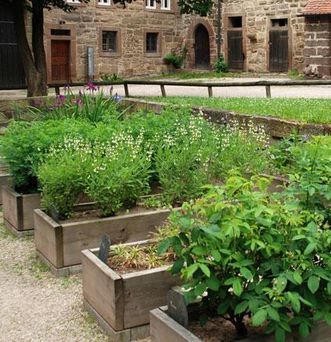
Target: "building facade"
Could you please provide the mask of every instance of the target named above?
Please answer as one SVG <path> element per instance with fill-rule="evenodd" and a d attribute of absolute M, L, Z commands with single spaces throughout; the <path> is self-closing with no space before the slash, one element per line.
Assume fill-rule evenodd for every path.
<path fill-rule="evenodd" d="M 70 0 L 71 4 L 77 8 L 73 13 L 65 13 L 60 10 L 45 11 L 45 41 L 48 69 L 48 81 L 57 83 L 65 80 L 76 81 L 86 80 L 89 74 L 93 73 L 94 78 L 98 79 L 105 74 L 110 75 L 115 74 L 124 77 L 153 74 L 164 72 L 169 69 L 163 59 L 166 54 L 173 52 L 179 53 L 184 46 L 188 49 L 186 67 L 208 68 L 216 59 L 214 24 L 212 18 L 200 18 L 192 16 L 180 16 L 176 0 L 162 0 L 159 4 L 154 0 L 138 0 L 130 4 L 125 8 L 121 5 L 115 5 L 109 0 L 92 0 L 86 4 L 82 4 L 77 0 Z"/>

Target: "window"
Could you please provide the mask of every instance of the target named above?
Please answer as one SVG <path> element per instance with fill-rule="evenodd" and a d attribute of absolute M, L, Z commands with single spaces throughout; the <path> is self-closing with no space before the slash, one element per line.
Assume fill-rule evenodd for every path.
<path fill-rule="evenodd" d="M 161 0 L 161 10 L 170 10 L 171 8 L 171 0 Z"/>
<path fill-rule="evenodd" d="M 111 4 L 111 0 L 98 0 L 98 5 L 105 6 L 110 6 Z"/>
<path fill-rule="evenodd" d="M 51 29 L 51 35 L 60 36 L 70 36 L 70 30 L 66 29 Z"/>
<path fill-rule="evenodd" d="M 242 26 L 242 17 L 240 16 L 238 17 L 229 17 L 229 26 L 232 28 L 241 28 Z"/>
<path fill-rule="evenodd" d="M 158 51 L 158 33 L 152 32 L 147 32 L 146 35 L 146 53 L 157 53 Z"/>
<path fill-rule="evenodd" d="M 272 27 L 287 27 L 288 25 L 288 21 L 285 17 L 285 19 L 271 19 Z"/>
<path fill-rule="evenodd" d="M 156 0 L 146 0 L 146 8 L 155 9 L 156 7 Z"/>
<path fill-rule="evenodd" d="M 105 52 L 113 52 L 113 53 L 117 52 L 118 47 L 117 46 L 117 31 L 102 31 L 102 51 Z"/>
<path fill-rule="evenodd" d="M 76 4 L 80 4 L 82 3 L 78 0 L 66 0 L 67 3 Z"/>

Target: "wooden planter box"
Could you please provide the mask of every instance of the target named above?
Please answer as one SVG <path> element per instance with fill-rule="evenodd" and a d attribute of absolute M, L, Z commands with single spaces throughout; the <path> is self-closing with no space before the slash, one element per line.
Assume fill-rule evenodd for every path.
<path fill-rule="evenodd" d="M 179 278 L 172 276 L 168 270 L 169 266 L 160 267 L 153 269 L 134 272 L 120 275 L 99 259 L 96 255 L 99 250 L 85 250 L 82 252 L 83 274 L 83 293 L 85 306 L 91 314 L 95 317 L 106 332 L 110 335 L 112 340 L 124 342 L 143 338 L 149 335 L 149 311 L 156 308 L 160 305 L 165 305 L 168 290 L 173 286 L 179 284 Z M 138 243 L 132 243 L 134 246 Z"/>
<path fill-rule="evenodd" d="M 15 235 L 21 237 L 21 236 L 33 234 L 34 223 L 33 218 L 33 210 L 40 207 L 40 193 L 26 194 L 20 194 L 16 192 L 11 188 L 7 186 L 3 186 L 2 189 L 3 213 L 4 223 L 5 227 L 12 231 Z"/>
<path fill-rule="evenodd" d="M 50 266 L 52 272 L 58 276 L 63 276 L 81 271 L 81 251 L 85 249 L 96 248 L 100 245 L 101 238 L 104 234 L 108 234 L 113 242 L 130 242 L 144 240 L 148 237 L 148 234 L 164 223 L 170 212 L 168 209 L 160 210 L 150 210 L 139 213 L 129 214 L 106 218 L 94 219 L 76 222 L 60 223 L 56 222 L 42 210 L 38 209 L 34 211 L 35 238 L 35 242 L 37 253 L 42 260 Z"/>
<path fill-rule="evenodd" d="M 167 307 L 165 306 L 152 310 L 150 313 L 150 333 L 152 342 L 202 342 L 202 340 L 178 323 L 167 314 Z M 324 322 L 319 322 L 314 328 L 311 335 L 304 339 L 300 339 L 300 341 L 311 342 L 330 342 L 331 328 Z M 274 342 L 275 340 L 272 335 L 266 336 L 262 335 L 257 337 L 252 337 L 240 340 L 242 342 Z M 289 335 L 285 342 L 293 342 L 298 340 Z"/>
<path fill-rule="evenodd" d="M 11 186 L 12 184 L 12 179 L 10 174 L 5 172 L 6 171 L 2 172 L 0 169 L 0 188 L 1 190 L 3 186 Z M 3 203 L 2 196 L 2 189 L 0 192 L 0 205 L 4 204 Z"/>

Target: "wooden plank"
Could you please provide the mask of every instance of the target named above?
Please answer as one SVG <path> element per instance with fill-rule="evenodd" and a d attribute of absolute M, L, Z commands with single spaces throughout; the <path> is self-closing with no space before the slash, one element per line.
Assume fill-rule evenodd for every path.
<path fill-rule="evenodd" d="M 200 339 L 172 319 L 164 312 L 159 309 L 155 309 L 150 312 L 150 327 L 151 341 L 154 342 L 202 342 Z"/>
<path fill-rule="evenodd" d="M 270 85 L 266 85 L 265 87 L 266 91 L 266 96 L 267 98 L 271 98 L 271 86 Z"/>
<path fill-rule="evenodd" d="M 5 221 L 8 221 L 11 226 L 18 230 L 22 230 L 22 221 L 19 221 L 19 206 L 18 204 L 21 200 L 22 202 L 21 195 L 15 192 L 10 188 L 7 186 L 3 186 L 2 189 L 3 209 L 2 207 L 3 213 L 3 217 Z"/>
<path fill-rule="evenodd" d="M 4 174 L 0 174 L 0 188 L 1 190 L 3 185 L 4 186 L 11 187 L 12 185 L 12 178 L 10 174 L 8 173 L 2 173 Z M 3 203 L 2 198 L 2 189 L 0 192 L 0 206 Z"/>
<path fill-rule="evenodd" d="M 95 254 L 88 250 L 84 250 L 82 253 L 83 279 L 83 294 L 84 298 L 109 325 L 115 330 L 124 330 L 123 318 L 124 308 L 123 282 L 121 277 L 114 272 L 104 263 L 99 260 Z"/>
<path fill-rule="evenodd" d="M 165 87 L 162 83 L 160 86 L 162 97 L 166 97 L 166 94 Z"/>
<path fill-rule="evenodd" d="M 208 95 L 209 97 L 213 97 L 213 91 L 212 86 L 208 86 Z"/>
<path fill-rule="evenodd" d="M 57 268 L 63 267 L 63 241 L 62 226 L 60 225 L 52 219 L 41 210 L 37 208 L 34 212 L 34 222 L 35 230 L 34 239 L 37 251 L 39 251 L 46 258 Z"/>
<path fill-rule="evenodd" d="M 149 323 L 149 311 L 158 307 L 166 304 L 166 298 L 168 290 L 173 286 L 180 284 L 179 278 L 173 276 L 168 270 L 169 266 L 164 266 L 158 268 L 142 271 L 125 274 L 122 274 L 124 290 L 124 328 L 129 328 Z"/>
<path fill-rule="evenodd" d="M 80 252 L 85 249 L 95 248 L 100 245 L 101 236 L 105 233 L 109 235 L 113 243 L 138 241 L 146 239 L 151 232 L 155 231 L 157 227 L 163 224 L 171 211 L 166 209 L 164 210 L 157 210 L 108 218 L 89 220 L 81 222 L 67 223 L 62 223 L 63 231 L 63 242 L 64 266 L 69 266 L 81 263 L 81 257 Z"/>
<path fill-rule="evenodd" d="M 39 193 L 36 193 L 32 194 L 22 195 L 22 218 L 23 222 L 22 223 L 23 225 L 22 230 L 30 230 L 34 228 L 34 223 L 33 212 L 35 209 L 39 209 L 40 207 L 41 198 Z"/>
<path fill-rule="evenodd" d="M 129 92 L 128 83 L 126 82 L 127 83 L 123 83 L 124 87 L 125 95 L 127 97 L 129 97 Z"/>

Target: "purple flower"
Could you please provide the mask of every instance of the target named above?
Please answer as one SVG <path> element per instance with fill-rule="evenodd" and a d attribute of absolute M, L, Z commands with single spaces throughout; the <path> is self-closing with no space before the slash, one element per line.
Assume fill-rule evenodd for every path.
<path fill-rule="evenodd" d="M 66 84 L 63 89 L 64 89 L 65 92 L 70 90 L 70 85 L 68 84 Z"/>
<path fill-rule="evenodd" d="M 91 81 L 89 81 L 86 85 L 86 89 L 93 92 L 98 90 L 98 87 Z"/>
<path fill-rule="evenodd" d="M 82 106 L 83 104 L 83 100 L 79 98 L 77 98 L 76 100 L 75 98 L 75 102 L 74 100 L 75 104 L 77 104 L 78 106 Z"/>
<path fill-rule="evenodd" d="M 116 93 L 113 97 L 114 101 L 116 102 L 120 102 L 123 98 L 124 97 L 120 96 Z"/>

